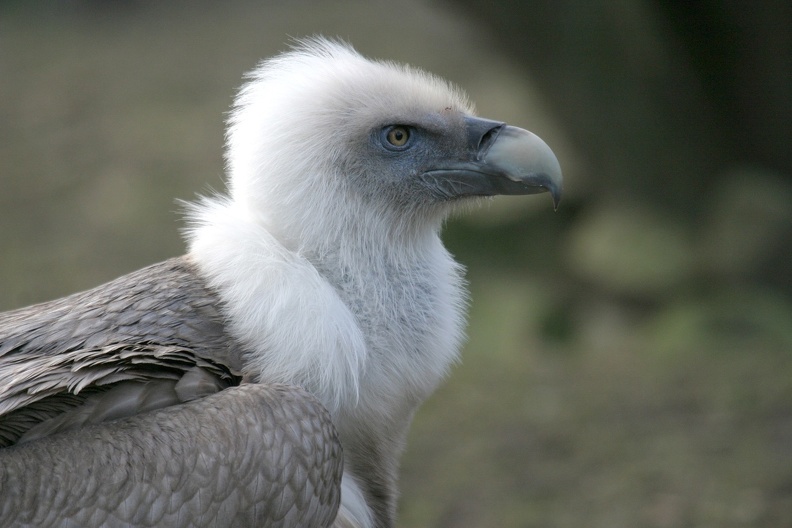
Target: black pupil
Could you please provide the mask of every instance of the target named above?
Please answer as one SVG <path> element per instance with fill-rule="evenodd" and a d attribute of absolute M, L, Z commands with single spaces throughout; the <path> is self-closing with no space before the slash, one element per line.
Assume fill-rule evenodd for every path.
<path fill-rule="evenodd" d="M 397 130 L 392 131 L 392 135 L 394 142 L 398 143 L 402 143 L 403 142 L 405 137 L 405 133 L 404 131 L 400 129 L 395 129 Z"/>

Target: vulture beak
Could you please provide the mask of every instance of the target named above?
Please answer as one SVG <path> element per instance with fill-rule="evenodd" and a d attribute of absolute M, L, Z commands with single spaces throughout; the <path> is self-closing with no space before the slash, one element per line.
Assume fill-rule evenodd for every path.
<path fill-rule="evenodd" d="M 562 186 L 562 172 L 556 156 L 544 141 L 529 131 L 494 121 L 473 117 L 466 117 L 467 141 L 466 159 L 449 161 L 424 173 L 422 178 L 435 189 L 445 200 L 466 196 L 519 195 L 550 192 L 556 209 L 561 198 Z"/>

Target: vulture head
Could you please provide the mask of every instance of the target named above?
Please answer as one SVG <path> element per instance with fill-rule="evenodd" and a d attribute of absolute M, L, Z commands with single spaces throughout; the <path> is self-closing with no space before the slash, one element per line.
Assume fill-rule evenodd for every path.
<path fill-rule="evenodd" d="M 227 159 L 231 199 L 290 246 L 313 249 L 335 233 L 345 237 L 353 225 L 377 226 L 384 237 L 420 233 L 420 229 L 435 228 L 457 203 L 469 197 L 550 192 L 557 204 L 561 190 L 561 171 L 556 158 L 543 141 L 531 133 L 502 123 L 476 117 L 473 107 L 461 90 L 430 74 L 397 64 L 367 60 L 345 44 L 320 39 L 308 41 L 294 50 L 264 62 L 249 75 L 249 80 L 239 94 L 230 118 L 227 140 Z"/>

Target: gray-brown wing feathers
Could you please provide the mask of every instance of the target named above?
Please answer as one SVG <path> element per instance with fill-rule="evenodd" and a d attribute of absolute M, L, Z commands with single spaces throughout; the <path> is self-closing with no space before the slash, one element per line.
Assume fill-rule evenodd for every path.
<path fill-rule="evenodd" d="M 221 363 L 239 367 L 239 352 L 224 328 L 224 320 L 216 294 L 206 286 L 186 257 L 168 260 L 142 269 L 93 289 L 48 302 L 0 314 L 0 358 L 4 361 L 21 362 L 26 355 L 44 356 L 79 350 L 89 351 L 119 343 L 168 344 L 196 350 L 197 355 L 213 358 Z"/>
<path fill-rule="evenodd" d="M 187 401 L 240 382 L 243 349 L 226 332 L 218 298 L 200 279 L 188 259 L 181 257 L 153 265 L 94 289 L 30 307 L 0 314 L 0 447 L 74 427 L 156 408 L 155 401 L 161 406 Z M 146 382 L 143 393 L 136 393 L 130 382 Z M 103 405 L 100 400 L 111 388 L 114 392 Z M 114 412 L 103 411 L 110 405 L 116 406 Z M 25 436 L 33 427 L 38 429 Z"/>
<path fill-rule="evenodd" d="M 313 397 L 298 388 L 242 383 L 244 348 L 226 332 L 220 301 L 185 257 L 165 261 L 85 292 L 0 315 L 0 525 L 21 526 L 329 526 L 339 505 L 342 462 L 341 447 L 328 414 Z"/>
<path fill-rule="evenodd" d="M 244 384 L 185 404 L 51 436 L 46 441 L 28 443 L 0 450 L 0 518 L 5 526 L 226 526 L 319 527 L 331 525 L 339 503 L 342 465 L 341 447 L 327 411 L 308 393 L 293 387 Z"/>

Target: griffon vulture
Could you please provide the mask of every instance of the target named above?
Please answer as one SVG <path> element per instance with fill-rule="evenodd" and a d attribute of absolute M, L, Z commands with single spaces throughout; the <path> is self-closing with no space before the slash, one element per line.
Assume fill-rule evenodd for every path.
<path fill-rule="evenodd" d="M 438 237 L 442 223 L 457 206 L 483 196 L 550 192 L 556 204 L 561 192 L 561 168 L 549 147 L 529 131 L 477 117 L 462 92 L 437 77 L 405 66 L 366 59 L 344 43 L 315 38 L 259 65 L 236 97 L 227 130 L 227 195 L 206 198 L 188 208 L 187 255 L 158 263 L 88 291 L 0 315 L 0 518 L 4 524 L 47 526 L 287 526 L 392 527 L 395 521 L 398 463 L 412 415 L 443 378 L 458 353 L 463 336 L 465 295 L 461 269 Z"/>

